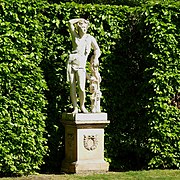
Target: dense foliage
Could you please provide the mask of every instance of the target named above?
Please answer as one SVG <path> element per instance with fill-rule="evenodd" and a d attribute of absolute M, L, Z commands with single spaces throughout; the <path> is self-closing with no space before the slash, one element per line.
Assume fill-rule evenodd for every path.
<path fill-rule="evenodd" d="M 62 3 L 63 1 L 63 3 L 70 2 L 74 2 L 80 4 L 99 4 L 103 5 L 101 4 L 112 5 L 123 5 L 136 6 L 142 3 L 148 1 L 146 0 L 110 0 L 112 1 L 106 0 L 61 0 Z M 60 1 L 60 0 L 48 0 L 49 3 L 59 3 Z"/>
<path fill-rule="evenodd" d="M 44 138 L 45 128 L 45 122 L 46 115 L 45 108 L 46 100 L 43 92 L 46 88 L 46 84 L 43 77 L 42 71 L 39 65 L 42 59 L 42 43 L 43 35 L 42 26 L 39 26 L 39 19 L 37 10 L 39 6 L 35 1 L 30 3 L 27 1 L 19 1 L 21 2 L 13 1 L 1 1 L 0 6 L 0 10 L 1 14 L 0 19 L 0 64 L 0 175 L 19 174 L 27 174 L 37 170 L 43 162 L 43 158 L 46 153 L 46 139 Z"/>
<path fill-rule="evenodd" d="M 149 83 L 153 88 L 153 95 L 150 99 L 146 107 L 148 110 L 148 125 L 150 128 L 150 135 L 148 140 L 149 148 L 153 154 L 152 153 L 152 158 L 149 163 L 149 166 L 155 168 L 171 168 L 180 167 L 180 159 L 179 155 L 180 151 L 180 117 L 180 110 L 177 109 L 177 107 L 170 106 L 170 100 L 174 95 L 180 91 L 180 27 L 179 21 L 180 13 L 179 8 L 176 3 L 176 5 L 166 3 L 162 4 L 156 4 L 153 6 L 147 6 L 144 12 L 146 17 L 147 17 L 145 21 L 146 25 L 149 29 L 147 34 L 146 39 L 149 45 L 149 52 L 148 59 L 152 61 L 154 65 L 146 70 L 146 72 L 150 71 L 152 72 L 152 76 Z"/>
<path fill-rule="evenodd" d="M 64 129 L 60 121 L 62 113 L 71 110 L 69 94 L 69 86 L 66 81 L 66 62 L 72 46 L 67 23 L 70 18 L 83 17 L 90 20 L 89 33 L 96 37 L 102 53 L 100 60 L 100 68 L 102 79 L 101 88 L 103 93 L 102 104 L 102 111 L 107 112 L 111 123 L 106 129 L 105 146 L 106 158 L 110 163 L 110 168 L 120 170 L 150 168 L 180 168 L 180 162 L 179 156 L 180 150 L 179 138 L 180 130 L 179 109 L 170 105 L 171 98 L 180 90 L 180 50 L 179 38 L 180 30 L 180 12 L 178 3 L 154 2 L 145 4 L 140 7 L 118 6 L 114 5 L 63 3 L 50 3 L 43 1 L 25 1 L 12 0 L 1 3 L 1 15 L 0 19 L 1 27 L 1 56 L 0 67 L 1 77 L 0 81 L 1 91 L 1 104 L 0 121 L 1 125 L 0 148 L 0 172 L 5 173 L 28 173 L 38 168 L 42 163 L 42 157 L 44 156 L 45 165 L 40 168 L 45 172 L 60 171 L 61 162 L 64 157 Z M 45 138 L 48 142 L 49 156 L 45 156 Z M 43 135 L 46 127 L 47 134 Z M 46 100 L 47 98 L 47 105 L 45 110 Z M 46 117 L 46 121 L 42 120 Z"/>
<path fill-rule="evenodd" d="M 63 151 L 62 141 L 63 135 L 62 127 L 60 126 L 57 132 L 58 121 L 61 113 L 69 107 L 67 100 L 69 100 L 67 91 L 68 87 L 65 82 L 66 78 L 65 63 L 68 57 L 68 53 L 71 48 L 71 44 L 68 31 L 67 22 L 70 18 L 79 17 L 89 18 L 91 24 L 89 30 L 90 34 L 95 36 L 100 46 L 102 53 L 100 61 L 101 63 L 101 73 L 103 80 L 101 87 L 103 93 L 102 106 L 104 111 L 108 112 L 111 123 L 106 130 L 106 146 L 107 156 L 113 169 L 137 169 L 150 167 L 155 168 L 179 167 L 179 158 L 177 154 L 179 153 L 179 110 L 169 105 L 170 100 L 179 88 L 179 64 L 173 61 L 179 61 L 178 26 L 178 8 L 173 9 L 172 5 L 162 4 L 153 4 L 145 6 L 142 8 L 130 8 L 126 6 L 84 5 L 80 5 L 73 3 L 68 3 L 64 4 L 55 4 L 48 7 L 44 12 L 51 12 L 46 16 L 47 18 L 44 23 L 48 33 L 45 35 L 52 40 L 46 46 L 46 52 L 52 52 L 50 57 L 44 61 L 44 69 L 48 67 L 47 76 L 52 94 L 48 99 L 54 98 L 54 108 L 49 108 L 52 117 L 55 124 L 52 136 L 59 135 L 59 141 L 55 138 L 51 138 L 50 142 L 51 147 L 58 146 L 57 154 L 61 155 Z M 172 16 L 173 21 L 166 25 L 166 29 L 159 29 L 159 34 L 155 32 L 158 30 L 154 21 L 157 23 L 166 23 L 166 18 L 160 14 L 165 11 L 166 17 L 171 19 L 169 12 L 173 10 Z M 170 26 L 177 26 L 176 32 L 171 40 L 172 34 Z M 156 73 L 161 70 L 163 66 L 166 67 L 160 76 Z M 157 86 L 162 86 L 159 94 L 157 90 Z M 171 42 L 172 44 L 173 52 L 169 46 Z M 159 42 L 162 35 L 162 43 Z M 167 54 L 161 54 L 166 50 Z M 174 70 L 172 63 L 176 65 Z M 49 78 L 51 74 L 54 78 Z M 50 160 L 53 164 L 54 159 Z M 168 58 L 166 55 L 170 52 Z M 159 49 L 158 45 L 163 49 Z"/>
<path fill-rule="evenodd" d="M 179 142 L 180 124 L 179 118 L 180 112 L 177 108 L 170 106 L 170 100 L 179 89 L 180 85 L 179 51 L 179 9 L 172 5 L 166 4 L 153 4 L 143 7 L 143 9 L 137 9 L 133 16 L 129 17 L 130 21 L 127 28 L 124 32 L 125 33 L 115 49 L 115 56 L 112 52 L 107 63 L 110 68 L 111 79 L 107 85 L 107 94 L 108 100 L 105 104 L 109 112 L 111 123 L 108 129 L 108 152 L 115 167 L 119 168 L 121 163 L 122 168 L 128 169 L 130 168 L 137 169 L 142 168 L 147 166 L 151 168 L 179 168 L 179 164 L 180 160 L 178 155 L 180 152 Z M 110 76 L 108 74 L 106 79 Z"/>

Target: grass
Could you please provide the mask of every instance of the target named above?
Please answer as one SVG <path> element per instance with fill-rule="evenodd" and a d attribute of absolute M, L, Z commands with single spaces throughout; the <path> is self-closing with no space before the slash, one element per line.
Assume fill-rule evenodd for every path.
<path fill-rule="evenodd" d="M 103 174 L 75 174 L 55 175 L 46 175 L 42 174 L 36 175 L 26 176 L 14 178 L 1 178 L 1 180 L 180 180 L 180 170 L 151 170 L 147 171 L 138 171 L 118 172 L 110 172 Z"/>

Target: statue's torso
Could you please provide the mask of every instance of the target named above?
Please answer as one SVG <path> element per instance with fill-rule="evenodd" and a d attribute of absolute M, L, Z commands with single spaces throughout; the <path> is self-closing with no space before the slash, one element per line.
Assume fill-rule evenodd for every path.
<path fill-rule="evenodd" d="M 91 47 L 91 35 L 87 34 L 85 34 L 82 38 L 76 37 L 74 37 L 72 42 L 73 46 L 73 51 L 71 52 L 69 60 L 74 67 L 79 68 L 85 68 L 88 55 L 89 55 Z"/>
<path fill-rule="evenodd" d="M 87 34 L 85 34 L 82 38 L 76 37 L 73 38 L 73 51 L 75 51 L 80 54 L 83 55 L 88 56 L 89 52 L 90 52 L 91 44 L 91 35 Z"/>

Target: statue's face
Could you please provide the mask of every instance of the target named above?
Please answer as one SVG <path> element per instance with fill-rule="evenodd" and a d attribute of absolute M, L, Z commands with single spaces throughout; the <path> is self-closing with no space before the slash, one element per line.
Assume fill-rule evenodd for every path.
<path fill-rule="evenodd" d="M 78 32 L 79 31 L 84 34 L 87 32 L 89 22 L 86 20 L 81 20 L 83 21 L 79 21 L 77 24 L 78 28 Z"/>

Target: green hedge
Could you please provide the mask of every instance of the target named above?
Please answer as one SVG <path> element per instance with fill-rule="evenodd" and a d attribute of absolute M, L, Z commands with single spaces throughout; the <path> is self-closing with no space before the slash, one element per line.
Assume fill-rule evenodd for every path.
<path fill-rule="evenodd" d="M 177 155 L 179 152 L 179 128 L 179 109 L 170 106 L 170 100 L 179 88 L 179 63 L 176 63 L 175 69 L 171 68 L 172 62 L 179 61 L 179 56 L 178 51 L 179 47 L 177 34 L 179 26 L 178 24 L 179 14 L 178 6 L 158 3 L 149 4 L 142 7 L 130 8 L 126 6 L 92 5 L 91 4 L 83 5 L 72 3 L 54 4 L 44 9 L 45 18 L 43 22 L 46 33 L 46 38 L 51 41 L 46 41 L 45 55 L 43 67 L 47 71 L 46 79 L 51 90 L 48 94 L 49 102 L 49 115 L 51 126 L 50 132 L 49 145 L 51 152 L 57 154 L 49 157 L 50 167 L 55 168 L 53 165 L 59 166 L 59 163 L 54 164 L 56 156 L 63 157 L 63 130 L 62 125 L 59 125 L 59 119 L 63 111 L 69 111 L 70 105 L 70 101 L 68 93 L 68 84 L 66 84 L 66 76 L 65 65 L 68 57 L 68 53 L 71 49 L 71 43 L 67 23 L 70 18 L 79 17 L 89 18 L 91 24 L 89 30 L 90 34 L 94 35 L 99 43 L 102 54 L 100 59 L 101 67 L 101 73 L 103 80 L 101 87 L 103 93 L 102 106 L 102 110 L 108 113 L 111 123 L 106 130 L 106 152 L 107 158 L 111 163 L 111 169 L 121 169 L 162 168 L 179 168 L 179 160 Z M 176 26 L 177 29 L 171 40 L 172 32 L 168 29 L 169 25 L 166 25 L 167 31 L 160 30 L 159 34 L 155 33 L 157 28 L 153 21 L 166 24 L 166 18 L 160 14 L 165 11 L 167 19 L 172 17 L 171 26 Z M 163 38 L 164 47 L 160 50 L 156 43 L 159 44 L 160 36 L 165 37 L 165 42 Z M 162 66 L 166 67 L 160 77 L 156 72 L 162 69 Z M 162 86 L 160 95 L 156 88 L 158 86 Z M 165 51 L 170 52 L 168 57 L 161 52 Z M 174 45 L 169 49 L 169 43 Z M 57 152 L 53 150 L 58 146 Z M 172 54 L 172 60 L 168 59 Z M 172 52 L 173 48 L 177 49 Z M 155 58 L 158 57 L 159 61 Z"/>
<path fill-rule="evenodd" d="M 63 154 L 64 148 L 63 137 L 64 139 L 64 131 L 62 126 L 59 122 L 61 116 L 64 111 L 71 111 L 72 106 L 70 105 L 69 90 L 69 86 L 66 82 L 66 62 L 68 58 L 68 54 L 72 48 L 71 42 L 70 35 L 68 31 L 68 20 L 75 17 L 81 17 L 88 18 L 91 23 L 89 28 L 89 32 L 96 37 L 99 45 L 102 52 L 101 60 L 101 71 L 107 72 L 107 68 L 109 68 L 102 64 L 106 61 L 107 55 L 111 54 L 111 48 L 113 48 L 119 38 L 121 38 L 121 33 L 124 28 L 126 22 L 130 13 L 130 9 L 126 6 L 125 7 L 119 6 L 103 6 L 97 5 L 93 6 L 89 4 L 90 5 L 80 5 L 73 3 L 68 3 L 64 4 L 54 4 L 44 9 L 43 13 L 45 17 L 42 21 L 46 34 L 46 40 L 44 52 L 44 60 L 42 64 L 44 71 L 48 87 L 51 90 L 47 92 L 48 103 L 49 101 L 48 110 L 48 118 L 49 118 L 47 127 L 50 134 L 49 140 L 48 142 L 50 150 L 50 155 L 47 159 L 47 167 L 44 168 L 55 170 L 59 169 L 61 161 L 57 160 L 57 157 L 64 158 Z M 119 24 L 119 28 L 115 27 Z M 103 111 L 107 111 L 104 108 Z M 105 81 L 105 77 L 103 80 Z M 103 84 L 102 89 L 103 91 Z"/>
<path fill-rule="evenodd" d="M 179 168 L 180 159 L 178 155 L 180 152 L 179 140 L 180 126 L 179 116 L 180 112 L 177 108 L 170 106 L 170 101 L 173 96 L 180 89 L 179 40 L 179 4 L 174 5 L 166 3 L 157 3 L 137 8 L 130 19 L 132 20 L 125 31 L 125 35 L 120 41 L 115 51 L 115 57 L 111 54 L 107 63 L 110 67 L 111 79 L 107 85 L 108 89 L 107 93 L 108 101 L 105 103 L 109 112 L 111 123 L 108 129 L 108 146 L 107 153 L 110 157 L 114 167 L 119 168 L 121 163 L 122 169 L 139 169 L 144 167 L 153 168 Z M 114 76 L 118 79 L 115 82 Z M 107 74 L 106 80 L 109 76 Z M 112 70 L 116 67 L 115 71 Z"/>
<path fill-rule="evenodd" d="M 110 0 L 112 1 L 106 0 L 61 0 L 62 1 L 61 2 L 65 3 L 70 2 L 74 2 L 80 4 L 99 4 L 103 5 L 101 4 L 110 5 L 121 5 L 136 6 L 141 4 L 142 3 L 148 1 L 146 0 Z M 60 0 L 52 0 L 48 0 L 49 3 L 59 3 L 60 1 Z"/>
<path fill-rule="evenodd" d="M 148 83 L 153 87 L 153 95 L 150 99 L 146 107 L 148 110 L 148 116 L 149 118 L 148 125 L 150 128 L 150 135 L 148 141 L 149 145 L 148 147 L 153 154 L 149 162 L 149 167 L 154 168 L 180 168 L 180 158 L 178 154 L 180 153 L 180 135 L 179 137 L 180 129 L 180 110 L 177 109 L 177 107 L 170 106 L 170 101 L 175 94 L 180 90 L 180 26 L 179 19 L 180 15 L 179 4 L 167 3 L 166 2 L 162 4 L 148 5 L 145 8 L 144 13 L 146 17 L 145 21 L 146 25 L 149 29 L 145 39 L 149 44 L 149 52 L 148 59 L 154 62 L 154 66 L 146 70 L 146 72 L 151 71 L 152 73 L 152 77 Z"/>
<path fill-rule="evenodd" d="M 11 175 L 28 174 L 38 170 L 43 162 L 43 158 L 47 151 L 46 140 L 44 137 L 45 131 L 45 123 L 46 115 L 45 106 L 47 102 L 44 95 L 44 90 L 47 89 L 46 83 L 43 77 L 43 72 L 39 66 L 42 59 L 42 41 L 44 32 L 42 30 L 42 26 L 39 25 L 39 13 L 37 11 L 41 4 L 36 3 L 36 1 L 6 1 L 0 1 L 1 16 L 0 17 L 0 55 L 1 53 L 0 60 L 0 175 Z"/>
<path fill-rule="evenodd" d="M 1 173 L 26 173 L 31 172 L 40 166 L 44 160 L 45 164 L 40 169 L 45 172 L 59 172 L 64 154 L 64 128 L 60 121 L 63 111 L 70 111 L 72 107 L 70 102 L 69 91 L 69 86 L 66 80 L 66 63 L 71 47 L 70 35 L 68 31 L 68 20 L 77 17 L 87 18 L 90 22 L 89 33 L 95 36 L 102 52 L 100 59 L 100 71 L 102 78 L 101 88 L 103 93 L 102 104 L 102 111 L 107 112 L 111 123 L 106 129 L 105 142 L 105 154 L 112 170 L 122 170 L 152 168 L 180 168 L 179 152 L 180 146 L 179 141 L 180 123 L 179 119 L 180 111 L 175 107 L 170 105 L 171 98 L 179 90 L 180 84 L 179 42 L 180 23 L 179 19 L 180 15 L 179 4 L 162 2 L 148 3 L 138 7 L 82 4 L 70 3 L 49 4 L 45 1 L 2 1 L 1 6 L 1 40 L 4 44 L 1 48 L 1 84 L 2 114 L 0 120 L 1 124 L 1 138 L 0 165 Z M 45 155 L 46 149 L 44 145 L 47 139 L 49 150 L 49 156 Z M 4 146 L 6 142 L 8 149 Z M 47 134 L 44 134 L 46 128 Z"/>

